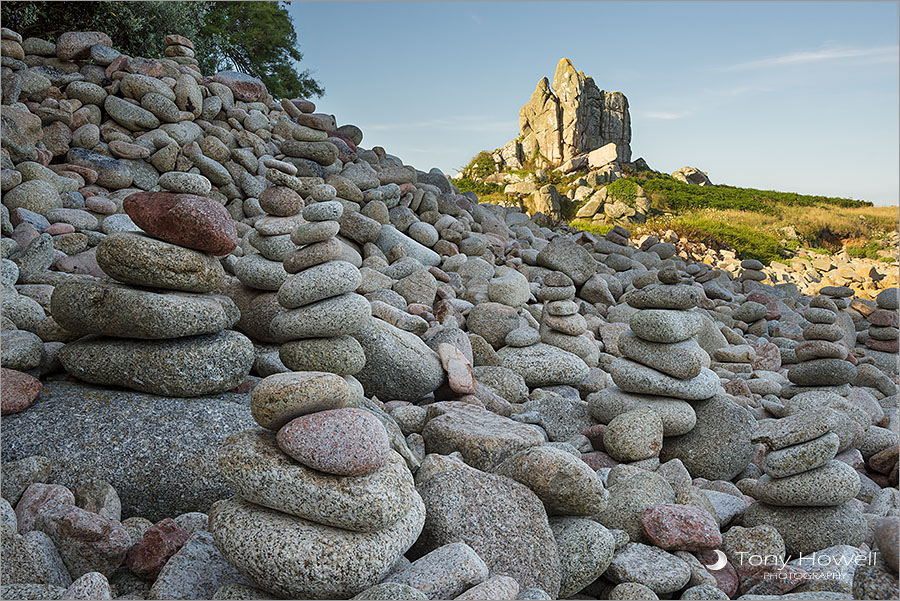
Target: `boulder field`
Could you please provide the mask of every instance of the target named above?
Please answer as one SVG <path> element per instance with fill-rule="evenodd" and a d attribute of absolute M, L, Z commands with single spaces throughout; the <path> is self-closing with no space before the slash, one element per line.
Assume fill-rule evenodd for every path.
<path fill-rule="evenodd" d="M 599 237 L 460 193 L 440 170 L 420 171 L 379 147 L 365 148 L 361 129 L 319 111 L 308 99 L 273 99 L 260 80 L 237 72 L 199 73 L 190 39 L 170 34 L 165 58 L 126 57 L 100 32 L 65 32 L 53 43 L 2 29 L 2 500 L 0 597 L 24 599 L 641 599 L 897 598 L 898 558 L 898 294 L 892 287 L 865 301 L 843 286 L 825 286 L 808 296 L 791 283 L 772 285 L 758 260 L 743 260 L 733 272 L 694 260 L 671 241 L 633 234 L 619 225 Z"/>

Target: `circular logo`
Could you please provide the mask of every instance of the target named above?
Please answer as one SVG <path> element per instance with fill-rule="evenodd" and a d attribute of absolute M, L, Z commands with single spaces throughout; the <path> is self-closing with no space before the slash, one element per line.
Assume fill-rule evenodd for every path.
<path fill-rule="evenodd" d="M 727 558 L 725 554 L 720 550 L 713 550 L 717 557 L 716 561 L 712 564 L 704 564 L 709 569 L 715 571 L 720 570 L 725 567 L 727 562 Z"/>

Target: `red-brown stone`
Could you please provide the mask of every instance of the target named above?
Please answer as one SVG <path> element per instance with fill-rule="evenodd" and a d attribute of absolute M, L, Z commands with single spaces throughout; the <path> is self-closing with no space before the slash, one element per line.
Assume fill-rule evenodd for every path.
<path fill-rule="evenodd" d="M 155 580 L 164 565 L 187 541 L 190 537 L 189 533 L 178 525 L 172 518 L 166 518 L 145 531 L 144 536 L 127 551 L 126 564 L 135 575 L 147 580 Z"/>
<path fill-rule="evenodd" d="M 722 569 L 716 570 L 712 570 L 707 567 L 707 571 L 715 578 L 717 587 L 721 590 L 730 598 L 737 593 L 739 582 L 737 571 L 731 563 L 727 562 Z M 707 566 L 714 565 L 718 560 L 718 555 L 712 550 L 706 550 L 697 551 L 695 555 L 701 563 Z"/>
<path fill-rule="evenodd" d="M 75 505 L 75 495 L 65 486 L 55 484 L 33 483 L 26 488 L 16 505 L 15 512 L 17 520 L 17 530 L 19 534 L 24 534 L 34 529 L 34 524 L 38 515 L 45 506 L 56 504 Z"/>
<path fill-rule="evenodd" d="M 298 417 L 284 425 L 276 436 L 277 444 L 285 453 L 306 466 L 326 473 L 347 476 L 361 475 L 375 471 L 386 464 L 389 459 L 390 443 L 385 428 L 375 415 L 368 411 L 355 408 L 343 408 L 323 411 Z"/>
<path fill-rule="evenodd" d="M 42 389 L 42 383 L 31 375 L 18 371 L 2 367 L 2 381 L 0 381 L 0 399 L 2 399 L 2 415 L 14 414 L 22 411 L 30 406 Z"/>
<path fill-rule="evenodd" d="M 591 469 L 596 470 L 603 468 L 611 468 L 620 463 L 604 452 L 596 451 L 587 453 L 582 453 L 581 458 Z"/>
<path fill-rule="evenodd" d="M 873 350 L 891 353 L 897 353 L 900 348 L 900 343 L 897 339 L 893 340 L 877 340 L 870 338 L 866 340 L 866 346 Z"/>
<path fill-rule="evenodd" d="M 899 312 L 885 309 L 877 309 L 868 316 L 868 320 L 872 325 L 884 327 L 898 327 L 898 313 Z"/>
<path fill-rule="evenodd" d="M 137 225 L 150 235 L 165 241 L 185 247 L 200 250 L 219 256 L 228 254 L 237 246 L 238 238 L 235 223 L 225 207 L 212 199 L 189 194 L 177 194 L 165 192 L 139 192 L 125 198 L 123 205 L 126 212 Z"/>
<path fill-rule="evenodd" d="M 666 550 L 680 550 L 693 551 L 718 548 L 722 543 L 722 538 L 715 520 L 707 511 L 695 506 L 672 504 L 656 504 L 645 509 L 641 515 L 641 528 L 654 545 Z"/>
<path fill-rule="evenodd" d="M 603 434 L 607 426 L 603 424 L 596 424 L 585 429 L 582 433 L 591 443 L 592 447 L 595 451 L 605 451 L 605 446 L 603 443 Z"/>

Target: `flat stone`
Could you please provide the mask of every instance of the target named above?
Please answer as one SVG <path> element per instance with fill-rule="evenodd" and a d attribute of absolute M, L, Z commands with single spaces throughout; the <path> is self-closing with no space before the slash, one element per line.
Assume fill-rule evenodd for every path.
<path fill-rule="evenodd" d="M 646 341 L 669 344 L 677 343 L 688 339 L 698 334 L 703 324 L 702 318 L 699 314 L 687 311 L 679 311 L 660 309 L 640 310 L 629 318 L 629 327 L 636 336 Z"/>
<path fill-rule="evenodd" d="M 131 340 L 90 336 L 68 344 L 59 351 L 59 357 L 66 371 L 82 380 L 96 384 L 122 386 L 143 392 L 168 396 L 197 396 L 224 392 L 234 388 L 246 379 L 254 359 L 254 349 L 250 340 L 238 332 L 226 330 L 215 334 L 168 340 Z"/>
<path fill-rule="evenodd" d="M 599 477 L 581 459 L 565 451 L 544 445 L 525 449 L 508 458 L 494 469 L 494 473 L 509 477 L 530 488 L 544 504 L 548 514 L 592 516 L 605 508 L 608 496 Z"/>
<path fill-rule="evenodd" d="M 756 422 L 750 412 L 736 404 L 724 395 L 716 395 L 710 399 L 692 404 L 696 415 L 696 425 L 691 431 L 683 435 L 664 438 L 660 461 L 679 458 L 694 478 L 702 477 L 712 480 L 730 480 L 742 471 L 755 456 L 757 448 L 751 441 Z"/>
<path fill-rule="evenodd" d="M 828 433 L 833 426 L 829 413 L 817 411 L 797 413 L 778 419 L 767 420 L 759 422 L 753 435 L 752 441 L 765 443 L 770 450 L 776 450 L 813 440 Z"/>
<path fill-rule="evenodd" d="M 422 433 L 428 453 L 448 454 L 456 451 L 460 452 L 466 463 L 482 470 L 492 470 L 518 451 L 534 446 L 543 444 L 544 438 L 540 431 L 531 426 L 503 417 L 472 404 L 454 401 L 429 405 L 430 416 Z"/>
<path fill-rule="evenodd" d="M 614 583 L 628 582 L 641 584 L 649 588 L 658 595 L 672 593 L 681 589 L 688 583 L 691 575 L 690 567 L 681 559 L 661 549 L 636 542 L 630 542 L 614 554 L 605 576 Z"/>
<path fill-rule="evenodd" d="M 744 513 L 742 519 L 745 526 L 752 527 L 763 525 L 772 525 L 783 538 L 787 554 L 795 555 L 800 553 L 809 554 L 836 545 L 849 545 L 857 548 L 866 537 L 867 523 L 863 514 L 849 504 L 844 504 L 832 507 L 778 507 L 755 501 Z"/>
<path fill-rule="evenodd" d="M 97 245 L 96 262 L 105 273 L 115 279 L 128 284 L 197 293 L 210 292 L 224 283 L 225 273 L 221 263 L 214 257 L 201 252 L 133 233 L 114 233 L 106 237 Z"/>
<path fill-rule="evenodd" d="M 348 335 L 326 338 L 312 338 L 287 342 L 281 346 L 279 353 L 280 358 L 286 367 L 294 371 L 322 371 L 345 375 L 355 374 L 363 368 L 366 361 L 366 357 L 362 347 L 356 339 Z"/>
<path fill-rule="evenodd" d="M 118 491 L 124 516 L 142 515 L 157 520 L 197 509 L 204 510 L 215 500 L 227 495 L 228 488 L 216 465 L 215 448 L 226 435 L 254 426 L 244 395 L 225 394 L 214 397 L 196 399 L 162 398 L 134 392 L 105 389 L 71 382 L 54 381 L 46 383 L 37 403 L 27 411 L 4 419 L 2 449 L 5 476 L 8 463 L 42 453 L 47 455 L 51 481 L 74 488 L 94 478 L 108 481 Z M 179 445 L 146 445 L 148 437 L 155 440 L 179 439 Z M 72 414 L 86 416 L 92 425 L 86 429 L 83 420 L 72 420 Z"/>
<path fill-rule="evenodd" d="M 376 532 L 394 524 L 410 511 L 418 501 L 410 473 L 403 459 L 394 452 L 388 452 L 387 464 L 371 473 L 350 478 L 327 474 L 297 463 L 279 449 L 274 433 L 254 428 L 226 438 L 219 450 L 219 467 L 234 489 L 247 501 L 321 524 L 358 532 Z"/>
<path fill-rule="evenodd" d="M 535 387 L 559 384 L 578 385 L 589 373 L 589 368 L 580 357 L 557 347 L 542 343 L 538 343 L 532 346 L 519 348 L 511 347 L 504 347 L 497 352 L 503 366 L 511 369 L 522 376 L 529 387 Z"/>
<path fill-rule="evenodd" d="M 832 359 L 814 359 L 792 366 L 788 372 L 788 379 L 793 383 L 800 386 L 838 386 L 852 382 L 856 378 L 857 372 L 856 366 L 846 360 L 830 358 Z"/>
<path fill-rule="evenodd" d="M 359 270 L 353 265 L 344 261 L 331 261 L 315 266 L 288 277 L 279 289 L 278 298 L 281 305 L 289 309 L 300 307 L 324 299 L 355 291 L 359 286 L 362 280 Z"/>
<path fill-rule="evenodd" d="M 318 524 L 257 506 L 235 497 L 215 503 L 210 512 L 210 525 L 217 546 L 231 563 L 248 576 L 263 589 L 287 598 L 348 598 L 382 580 L 395 562 L 415 541 L 422 529 L 425 513 L 421 500 L 415 496 L 413 506 L 403 517 L 388 528 L 370 533 L 357 533 Z"/>
<path fill-rule="evenodd" d="M 445 380 L 445 375 L 440 363 L 438 355 L 432 350 L 416 335 L 399 329 L 380 319 L 373 318 L 364 322 L 353 335 L 359 342 L 365 354 L 367 364 L 354 375 L 364 387 L 367 396 L 375 396 L 384 400 L 416 400 L 436 390 Z"/>
<path fill-rule="evenodd" d="M 345 407 L 351 398 L 351 392 L 346 380 L 334 374 L 321 372 L 288 372 L 270 375 L 258 383 L 251 393 L 250 407 L 254 418 L 261 427 L 276 431 L 295 418 L 317 412 Z"/>
<path fill-rule="evenodd" d="M 665 550 L 677 550 L 696 551 L 702 549 L 713 549 L 721 547 L 722 539 L 718 525 L 712 515 L 698 507 L 690 505 L 668 504 L 652 505 L 644 510 L 641 516 L 641 525 L 645 534 L 655 546 Z"/>
<path fill-rule="evenodd" d="M 323 411 L 295 418 L 279 430 L 277 437 L 278 446 L 287 454 L 304 465 L 328 474 L 347 476 L 357 476 L 373 472 L 387 463 L 390 446 L 387 434 L 379 419 L 369 412 L 354 408 L 345 408 Z"/>
<path fill-rule="evenodd" d="M 371 306 L 365 298 L 355 293 L 347 293 L 341 295 L 314 302 L 278 315 L 272 320 L 272 327 L 279 331 L 288 339 L 335 336 L 343 334 L 357 334 L 371 313 Z"/>
<path fill-rule="evenodd" d="M 224 304 L 220 298 L 177 294 L 161 294 L 139 290 L 120 285 L 82 280 L 74 280 L 55 287 L 51 301 L 51 310 L 56 321 L 64 328 L 76 334 L 97 334 L 108 336 L 148 339 L 163 339 L 215 333 L 233 326 L 239 317 L 239 312 L 230 299 Z"/>
<path fill-rule="evenodd" d="M 834 458 L 840 445 L 840 438 L 831 431 L 817 438 L 764 454 L 760 466 L 765 473 L 772 478 L 781 478 L 805 472 L 823 465 L 830 460 Z"/>
<path fill-rule="evenodd" d="M 630 292 L 625 299 L 630 306 L 639 309 L 674 310 L 686 310 L 697 306 L 700 302 L 702 295 L 698 288 L 682 284 L 671 285 L 665 284 L 652 284 L 643 288 Z"/>
<path fill-rule="evenodd" d="M 489 573 L 489 568 L 473 549 L 463 542 L 454 542 L 439 547 L 418 559 L 405 568 L 389 575 L 383 582 L 404 585 L 422 593 L 424 598 L 439 599 L 453 599 L 465 591 L 487 580 Z"/>
<path fill-rule="evenodd" d="M 650 368 L 625 358 L 617 358 L 612 365 L 611 372 L 613 380 L 619 388 L 633 393 L 666 396 L 695 401 L 706 399 L 714 395 L 719 388 L 719 378 L 711 370 L 704 368 L 699 375 L 693 378 L 682 380 L 668 376 Z"/>
<path fill-rule="evenodd" d="M 660 417 L 664 437 L 671 437 L 686 434 L 694 428 L 697 420 L 693 407 L 684 400 L 661 396 L 632 394 L 614 386 L 610 386 L 588 396 L 588 405 L 591 416 L 600 423 L 608 424 L 617 416 L 626 412 L 645 407 L 654 411 Z"/>
<path fill-rule="evenodd" d="M 416 474 L 416 483 L 426 507 L 426 519 L 422 534 L 409 555 L 413 560 L 450 542 L 463 542 L 472 548 L 485 562 L 492 573 L 508 575 L 516 580 L 521 588 L 538 587 L 555 597 L 559 594 L 560 574 L 558 554 L 544 508 L 539 499 L 526 487 L 508 478 L 482 472 L 450 457 L 429 454 Z"/>
<path fill-rule="evenodd" d="M 692 339 L 672 344 L 664 344 L 646 341 L 636 336 L 630 330 L 626 330 L 618 339 L 616 344 L 620 354 L 637 362 L 670 376 L 681 379 L 689 379 L 699 375 L 703 367 L 708 367 L 709 357 L 705 351 Z"/>
<path fill-rule="evenodd" d="M 842 504 L 855 497 L 859 489 L 859 477 L 854 469 L 845 463 L 837 460 L 831 460 L 821 466 L 805 472 L 777 479 L 764 475 L 758 480 L 754 488 L 758 500 L 769 505 L 786 506 L 834 506 Z"/>
<path fill-rule="evenodd" d="M 129 196 L 124 200 L 123 205 L 125 211 L 135 223 L 150 235 L 178 245 L 203 251 L 215 255 L 227 255 L 237 246 L 238 240 L 236 228 L 230 215 L 224 206 L 211 199 L 189 194 L 175 194 L 163 192 L 140 192 Z"/>

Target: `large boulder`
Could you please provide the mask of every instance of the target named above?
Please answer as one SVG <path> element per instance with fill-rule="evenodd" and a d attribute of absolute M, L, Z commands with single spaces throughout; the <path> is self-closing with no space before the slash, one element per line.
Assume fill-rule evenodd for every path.
<path fill-rule="evenodd" d="M 423 533 L 409 554 L 414 559 L 451 542 L 465 542 L 485 561 L 492 573 L 502 573 L 515 579 L 521 588 L 538 587 L 555 599 L 559 593 L 561 574 L 556 544 L 543 504 L 530 489 L 508 478 L 479 471 L 451 457 L 429 454 L 416 475 L 417 487 L 427 508 Z"/>
<path fill-rule="evenodd" d="M 382 401 L 397 400 L 414 401 L 438 388 L 444 382 L 444 374 L 437 353 L 431 349 L 416 335 L 399 329 L 381 319 L 371 318 L 353 336 L 357 339 L 365 352 L 366 366 L 354 375 L 362 384 L 367 396 L 376 396 Z"/>
<path fill-rule="evenodd" d="M 206 511 L 213 502 L 232 494 L 216 464 L 217 448 L 224 437 L 255 426 L 248 405 L 250 395 L 229 393 L 192 399 L 164 397 L 126 391 L 113 390 L 69 382 L 47 382 L 34 405 L 25 412 L 3 418 L 2 461 L 6 463 L 35 455 L 45 455 L 52 461 L 51 481 L 73 488 L 92 479 L 104 479 L 115 488 L 121 500 L 123 517 L 140 516 L 154 521 L 192 511 Z"/>

